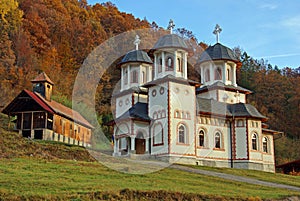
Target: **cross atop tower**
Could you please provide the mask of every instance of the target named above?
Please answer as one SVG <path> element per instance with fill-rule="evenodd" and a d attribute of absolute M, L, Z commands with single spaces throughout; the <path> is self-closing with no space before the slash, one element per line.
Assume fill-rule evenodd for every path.
<path fill-rule="evenodd" d="M 216 40 L 218 44 L 219 42 L 219 35 L 222 30 L 220 26 L 219 26 L 217 23 L 213 32 L 213 34 L 217 35 L 216 36 Z"/>
<path fill-rule="evenodd" d="M 169 31 L 170 29 L 170 34 L 172 34 L 173 30 L 175 26 L 175 25 L 172 19 L 170 19 L 169 24 L 167 28 Z"/>
<path fill-rule="evenodd" d="M 136 34 L 135 40 L 133 44 L 135 44 L 136 48 L 137 51 L 138 49 L 138 47 L 141 41 L 139 36 L 137 35 Z"/>

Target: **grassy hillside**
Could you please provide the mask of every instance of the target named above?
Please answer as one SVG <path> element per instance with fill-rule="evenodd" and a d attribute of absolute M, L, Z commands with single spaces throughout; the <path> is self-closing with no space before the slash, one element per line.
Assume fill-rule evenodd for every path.
<path fill-rule="evenodd" d="M 4 159 L 0 160 L 0 182 L 1 186 L 0 193 L 0 197 L 11 200 L 16 199 L 32 199 L 63 200 L 69 199 L 86 200 L 99 198 L 100 199 L 109 199 L 113 198 L 126 200 L 136 195 L 136 200 L 140 200 L 144 196 L 148 196 L 143 200 L 159 200 L 163 199 L 160 191 L 167 196 L 174 196 L 175 200 L 180 200 L 184 198 L 192 200 L 212 199 L 229 200 L 246 200 L 251 198 L 251 200 L 270 199 L 276 199 L 296 195 L 300 196 L 300 192 L 296 192 L 280 189 L 271 188 L 231 181 L 214 177 L 190 173 L 168 168 L 151 174 L 139 175 L 126 174 L 114 171 L 96 162 L 88 162 L 68 160 L 51 160 L 31 158 L 16 158 L 14 159 Z M 265 174 L 266 178 L 271 174 Z"/>
<path fill-rule="evenodd" d="M 84 148 L 52 142 L 39 141 L 35 141 L 22 138 L 19 134 L 7 131 L 7 121 L 6 117 L 0 115 L 0 200 L 250 200 L 273 199 L 280 199 L 293 196 L 300 196 L 300 192 L 272 188 L 232 181 L 215 177 L 185 172 L 179 170 L 167 168 L 161 170 L 153 173 L 140 175 L 122 173 L 110 169 L 95 161 Z M 277 181 L 287 184 L 300 186 L 300 178 L 286 175 L 267 173 L 255 171 L 226 169 L 202 167 L 196 167 L 207 170 L 225 172 L 233 174 L 247 176 L 268 181 Z"/>

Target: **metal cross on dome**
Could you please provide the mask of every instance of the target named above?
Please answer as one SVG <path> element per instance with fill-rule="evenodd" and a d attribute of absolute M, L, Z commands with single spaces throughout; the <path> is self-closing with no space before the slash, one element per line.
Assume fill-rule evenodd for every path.
<path fill-rule="evenodd" d="M 136 50 L 138 50 L 138 47 L 141 41 L 139 36 L 137 35 L 136 35 L 134 43 L 136 47 Z"/>
<path fill-rule="evenodd" d="M 219 42 L 219 35 L 222 30 L 220 26 L 219 26 L 217 23 L 213 32 L 213 34 L 217 35 L 216 36 L 216 40 L 218 44 Z"/>
<path fill-rule="evenodd" d="M 172 19 L 170 19 L 169 24 L 167 29 L 171 30 L 170 31 L 170 34 L 172 34 L 173 30 L 175 26 L 175 25 Z"/>

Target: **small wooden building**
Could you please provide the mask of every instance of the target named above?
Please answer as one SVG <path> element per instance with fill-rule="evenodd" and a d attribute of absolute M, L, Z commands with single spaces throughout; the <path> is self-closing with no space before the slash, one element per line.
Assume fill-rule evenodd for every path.
<path fill-rule="evenodd" d="M 93 126 L 79 113 L 51 99 L 53 86 L 54 84 L 45 73 L 40 73 L 35 79 L 31 81 L 33 84 L 33 91 L 24 90 L 10 103 L 4 108 L 2 112 L 10 117 L 17 116 L 15 129 L 24 137 L 36 139 L 51 140 L 84 146 L 90 146 Z"/>
<path fill-rule="evenodd" d="M 292 161 L 284 164 L 278 165 L 275 167 L 282 170 L 280 171 L 285 174 L 297 175 L 300 176 L 300 159 L 298 160 Z"/>

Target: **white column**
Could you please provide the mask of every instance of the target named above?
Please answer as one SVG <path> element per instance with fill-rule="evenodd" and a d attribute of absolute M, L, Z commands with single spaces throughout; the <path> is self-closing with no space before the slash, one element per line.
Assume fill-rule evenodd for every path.
<path fill-rule="evenodd" d="M 157 70 L 158 72 L 157 63 L 157 54 L 154 54 L 154 75 L 153 80 L 155 80 L 157 76 Z"/>
<path fill-rule="evenodd" d="M 184 70 L 184 78 L 187 79 L 187 53 L 184 53 L 184 66 L 183 64 Z"/>
<path fill-rule="evenodd" d="M 176 72 L 177 74 L 177 66 L 178 68 L 177 59 L 177 51 L 174 52 L 174 56 L 173 65 L 174 63 L 173 72 L 175 77 L 177 77 Z"/>
<path fill-rule="evenodd" d="M 213 83 L 214 78 L 214 74 L 213 65 L 214 65 L 211 61 L 210 63 L 210 83 Z"/>
<path fill-rule="evenodd" d="M 162 78 L 165 74 L 165 56 L 164 52 L 160 53 L 162 54 Z"/>
<path fill-rule="evenodd" d="M 126 88 L 128 89 L 130 85 L 131 75 L 130 69 L 130 65 L 128 65 L 127 68 L 127 87 Z"/>
<path fill-rule="evenodd" d="M 131 137 L 131 151 L 134 151 L 135 149 L 135 137 Z"/>
<path fill-rule="evenodd" d="M 223 66 L 222 73 L 222 80 L 225 85 L 226 83 L 226 63 L 225 61 Z"/>
<path fill-rule="evenodd" d="M 31 138 L 34 139 L 34 135 L 33 124 L 33 111 L 31 114 Z"/>
<path fill-rule="evenodd" d="M 204 75 L 205 77 L 204 73 L 204 70 L 202 65 L 200 65 L 201 81 L 201 83 L 204 84 L 205 80 Z"/>
<path fill-rule="evenodd" d="M 147 66 L 147 82 L 153 81 L 152 80 L 152 68 L 149 64 L 149 66 Z"/>
<path fill-rule="evenodd" d="M 121 67 L 121 91 L 125 90 L 124 89 L 124 84 L 125 80 L 124 73 L 124 69 L 125 68 Z"/>
<path fill-rule="evenodd" d="M 145 151 L 146 153 L 149 152 L 149 139 L 146 138 L 145 141 Z"/>
<path fill-rule="evenodd" d="M 232 73 L 232 84 L 235 86 L 237 86 L 236 79 L 236 64 L 233 64 Z"/>

